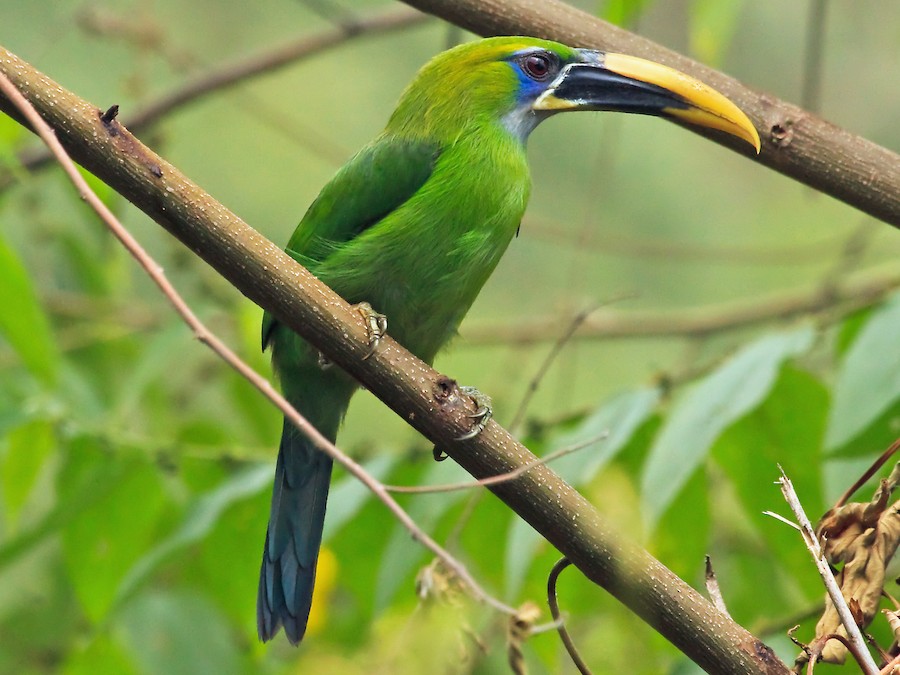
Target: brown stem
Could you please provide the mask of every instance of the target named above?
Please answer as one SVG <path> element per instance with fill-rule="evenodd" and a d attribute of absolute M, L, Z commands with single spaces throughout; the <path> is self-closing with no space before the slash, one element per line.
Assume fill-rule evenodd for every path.
<path fill-rule="evenodd" d="M 591 675 L 591 671 L 582 658 L 567 629 L 559 608 L 557 590 L 557 584 L 558 578 L 562 571 L 572 563 L 567 559 L 562 557 L 553 567 L 548 577 L 547 591 L 548 595 L 548 604 L 550 608 L 552 617 L 557 624 L 557 630 L 567 652 L 581 675 Z"/>
<path fill-rule="evenodd" d="M 856 491 L 870 479 L 884 464 L 889 459 L 900 450 L 900 437 L 894 441 L 850 487 L 840 496 L 832 510 L 835 510 L 846 504 Z"/>

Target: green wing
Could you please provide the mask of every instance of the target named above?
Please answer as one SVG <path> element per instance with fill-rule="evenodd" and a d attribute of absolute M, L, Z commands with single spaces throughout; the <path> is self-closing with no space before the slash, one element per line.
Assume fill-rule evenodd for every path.
<path fill-rule="evenodd" d="M 316 266 L 337 248 L 354 238 L 393 211 L 414 195 L 430 176 L 440 152 L 439 145 L 422 141 L 404 141 L 389 137 L 382 137 L 361 151 L 345 165 L 325 187 L 310 207 L 289 241 L 285 252 L 315 273 Z M 266 311 L 262 324 L 262 346 L 266 349 L 277 320 Z"/>

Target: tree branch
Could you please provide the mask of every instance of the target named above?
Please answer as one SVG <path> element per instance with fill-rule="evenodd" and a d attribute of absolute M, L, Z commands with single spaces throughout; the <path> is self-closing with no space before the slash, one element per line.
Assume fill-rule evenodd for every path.
<path fill-rule="evenodd" d="M 69 92 L 5 49 L 0 48 L 0 68 L 52 127 L 69 154 L 196 252 L 250 299 L 268 310 L 361 382 L 424 435 L 444 450 L 477 479 L 507 473 L 536 459 L 494 421 L 482 433 L 466 441 L 454 441 L 470 429 L 471 398 L 460 394 L 457 384 L 420 361 L 388 337 L 384 339 L 370 359 L 367 336 L 359 313 L 284 253 L 138 141 L 115 120 L 104 121 L 100 110 Z M 722 616 L 709 602 L 641 548 L 615 534 L 594 507 L 546 466 L 539 463 L 516 479 L 491 486 L 491 490 L 571 560 L 586 576 L 612 593 L 702 667 L 712 672 L 788 673 L 787 668 L 768 647 L 737 624 Z M 0 109 L 21 122 L 22 118 L 9 100 L 0 97 Z"/>
<path fill-rule="evenodd" d="M 422 23 L 430 17 L 413 9 L 401 8 L 373 16 L 356 18 L 342 23 L 335 28 L 310 36 L 304 36 L 294 41 L 252 56 L 220 65 L 185 82 L 141 108 L 135 113 L 127 116 L 125 124 L 134 133 L 150 127 L 175 110 L 197 102 L 210 95 L 236 86 L 254 77 L 273 72 L 306 58 L 319 55 L 324 51 L 338 46 L 357 37 L 397 31 Z M 53 160 L 52 154 L 42 147 L 22 153 L 21 166 L 33 172 L 50 164 Z M 0 171 L 0 192 L 15 181 L 15 177 L 11 172 Z"/>
<path fill-rule="evenodd" d="M 760 323 L 791 319 L 796 317 L 838 310 L 842 315 L 875 303 L 900 286 L 900 273 L 894 270 L 866 274 L 823 288 L 778 293 L 759 299 L 667 311 L 633 311 L 597 310 L 583 321 L 572 336 L 571 340 L 592 340 L 665 337 L 699 338 Z M 524 345 L 546 342 L 557 338 L 560 324 L 566 320 L 550 316 L 513 324 L 473 324 L 463 329 L 464 344 L 510 344 Z"/>
<path fill-rule="evenodd" d="M 900 155 L 836 126 L 799 107 L 767 94 L 752 90 L 731 77 L 635 34 L 608 23 L 557 0 L 404 0 L 409 4 L 481 35 L 522 34 L 554 39 L 572 45 L 629 53 L 674 67 L 709 84 L 735 102 L 752 120 L 760 134 L 762 150 L 756 161 L 849 204 L 895 227 L 900 227 Z M 691 127 L 691 129 L 751 158 L 752 152 L 732 138 Z"/>

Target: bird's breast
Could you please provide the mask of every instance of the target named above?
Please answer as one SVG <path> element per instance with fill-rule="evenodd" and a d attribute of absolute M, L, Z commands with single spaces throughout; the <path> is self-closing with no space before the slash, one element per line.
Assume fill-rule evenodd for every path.
<path fill-rule="evenodd" d="M 518 228 L 528 199 L 530 180 L 522 148 L 498 144 L 492 148 L 479 147 L 472 148 L 453 148 L 443 153 L 431 177 L 411 199 L 355 240 L 352 260 L 343 260 L 344 270 L 335 270 L 334 279 L 322 278 L 350 302 L 368 301 L 377 310 L 388 315 L 388 333 L 421 359 L 431 362 L 439 349 L 454 335 L 459 324 L 499 261 Z"/>

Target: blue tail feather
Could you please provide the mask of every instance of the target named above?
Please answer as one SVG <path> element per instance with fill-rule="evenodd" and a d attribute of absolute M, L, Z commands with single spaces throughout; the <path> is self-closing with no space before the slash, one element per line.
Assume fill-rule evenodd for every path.
<path fill-rule="evenodd" d="M 257 608 L 258 633 L 261 640 L 269 641 L 283 625 L 287 638 L 294 644 L 299 643 L 305 632 L 311 605 L 318 553 L 320 547 L 332 467 L 332 459 L 314 447 L 309 440 L 285 419 L 277 461 L 270 516 L 261 566 Z"/>

